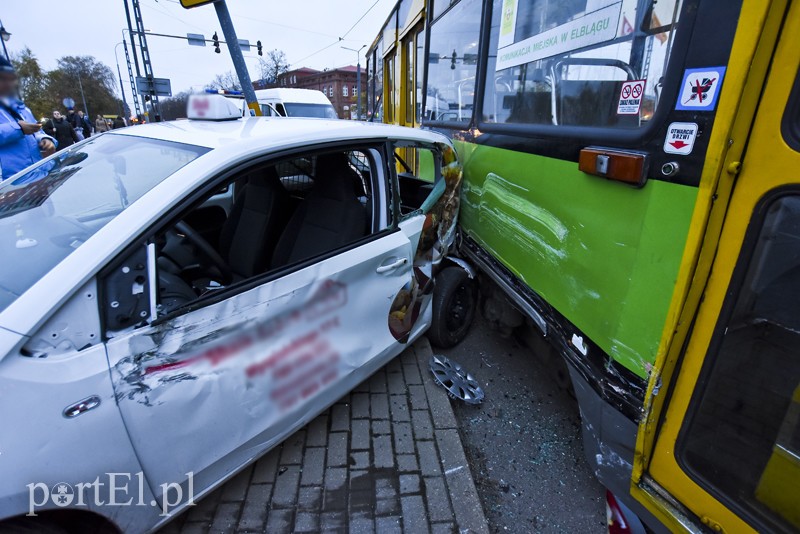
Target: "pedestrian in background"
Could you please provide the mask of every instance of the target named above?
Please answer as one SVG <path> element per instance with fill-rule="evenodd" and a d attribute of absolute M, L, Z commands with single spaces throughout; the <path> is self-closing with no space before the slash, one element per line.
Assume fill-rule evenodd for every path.
<path fill-rule="evenodd" d="M 105 132 L 109 130 L 109 126 L 105 119 L 100 115 L 98 113 L 95 123 L 95 132 L 100 133 Z"/>
<path fill-rule="evenodd" d="M 81 128 L 84 138 L 89 138 L 92 133 L 92 125 L 87 116 L 85 116 L 83 111 L 78 111 L 78 118 L 77 123 L 79 128 Z"/>
<path fill-rule="evenodd" d="M 21 170 L 37 162 L 55 151 L 55 140 L 41 132 L 41 125 L 37 122 L 32 113 L 17 96 L 18 78 L 13 65 L 4 57 L 0 55 L 0 180 L 11 176 Z"/>
<path fill-rule="evenodd" d="M 113 123 L 113 129 L 123 128 L 126 127 L 126 123 L 122 117 L 118 115 L 114 120 Z"/>
<path fill-rule="evenodd" d="M 67 147 L 75 143 L 79 140 L 78 135 L 72 125 L 58 110 L 54 110 L 52 118 L 45 125 L 44 130 L 47 134 L 56 139 L 58 150 L 62 150 Z"/>

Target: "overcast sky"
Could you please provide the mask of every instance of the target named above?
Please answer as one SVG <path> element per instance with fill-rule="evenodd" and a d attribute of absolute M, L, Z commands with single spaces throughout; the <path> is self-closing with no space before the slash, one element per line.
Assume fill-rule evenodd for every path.
<path fill-rule="evenodd" d="M 363 44 L 370 45 L 397 0 L 227 0 L 238 37 L 252 42 L 261 41 L 265 51 L 276 48 L 284 51 L 292 67 L 332 68 L 356 63 L 356 54 L 340 47 L 360 48 Z M 115 45 L 121 41 L 121 30 L 127 27 L 123 0 L 2 0 L 0 19 L 12 37 L 6 44 L 11 54 L 29 46 L 45 69 L 55 68 L 58 57 L 68 55 L 92 55 L 108 65 L 116 76 Z M 188 46 L 185 41 L 152 36 L 148 41 L 155 76 L 171 79 L 173 93 L 188 89 L 200 89 L 216 75 L 233 69 L 229 53 L 223 45 L 221 54 L 215 54 L 210 43 L 205 47 Z M 170 34 L 202 33 L 208 38 L 215 32 L 223 39 L 214 7 L 209 5 L 187 10 L 176 0 L 139 0 L 146 29 L 152 32 Z M 256 47 L 244 53 L 252 79 L 258 78 Z M 130 98 L 123 48 L 119 46 L 118 53 L 126 94 Z"/>

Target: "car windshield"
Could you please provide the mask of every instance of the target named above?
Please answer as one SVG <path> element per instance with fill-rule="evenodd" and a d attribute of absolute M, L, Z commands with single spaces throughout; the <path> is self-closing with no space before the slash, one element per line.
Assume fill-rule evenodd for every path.
<path fill-rule="evenodd" d="M 103 134 L 59 153 L 55 157 L 18 174 L 0 184 L 0 312 L 54 267 L 121 212 L 160 182 L 208 150 L 202 147 L 114 134 Z"/>
<path fill-rule="evenodd" d="M 307 117 L 331 119 L 336 119 L 338 118 L 332 105 L 326 104 L 291 103 L 290 103 L 286 102 L 284 104 L 288 117 Z"/>

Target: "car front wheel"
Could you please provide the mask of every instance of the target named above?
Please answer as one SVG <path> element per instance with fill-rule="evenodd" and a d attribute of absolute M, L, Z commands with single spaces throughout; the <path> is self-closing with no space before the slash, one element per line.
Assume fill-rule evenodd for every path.
<path fill-rule="evenodd" d="M 448 348 L 454 346 L 465 338 L 474 317 L 477 301 L 477 284 L 464 269 L 456 266 L 444 268 L 436 277 L 432 305 L 433 320 L 428 335 L 432 344 L 442 348 Z"/>

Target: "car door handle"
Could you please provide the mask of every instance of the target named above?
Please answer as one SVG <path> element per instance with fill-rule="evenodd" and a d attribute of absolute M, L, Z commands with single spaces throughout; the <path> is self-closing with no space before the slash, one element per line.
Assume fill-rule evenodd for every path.
<path fill-rule="evenodd" d="M 101 401 L 100 397 L 93 395 L 65 408 L 62 415 L 66 418 L 73 418 L 83 413 L 93 409 L 100 405 Z"/>
<path fill-rule="evenodd" d="M 379 273 L 385 273 L 400 267 L 404 265 L 408 262 L 407 258 L 403 257 L 404 258 L 391 258 L 387 260 L 379 266 L 377 267 L 376 272 Z"/>

